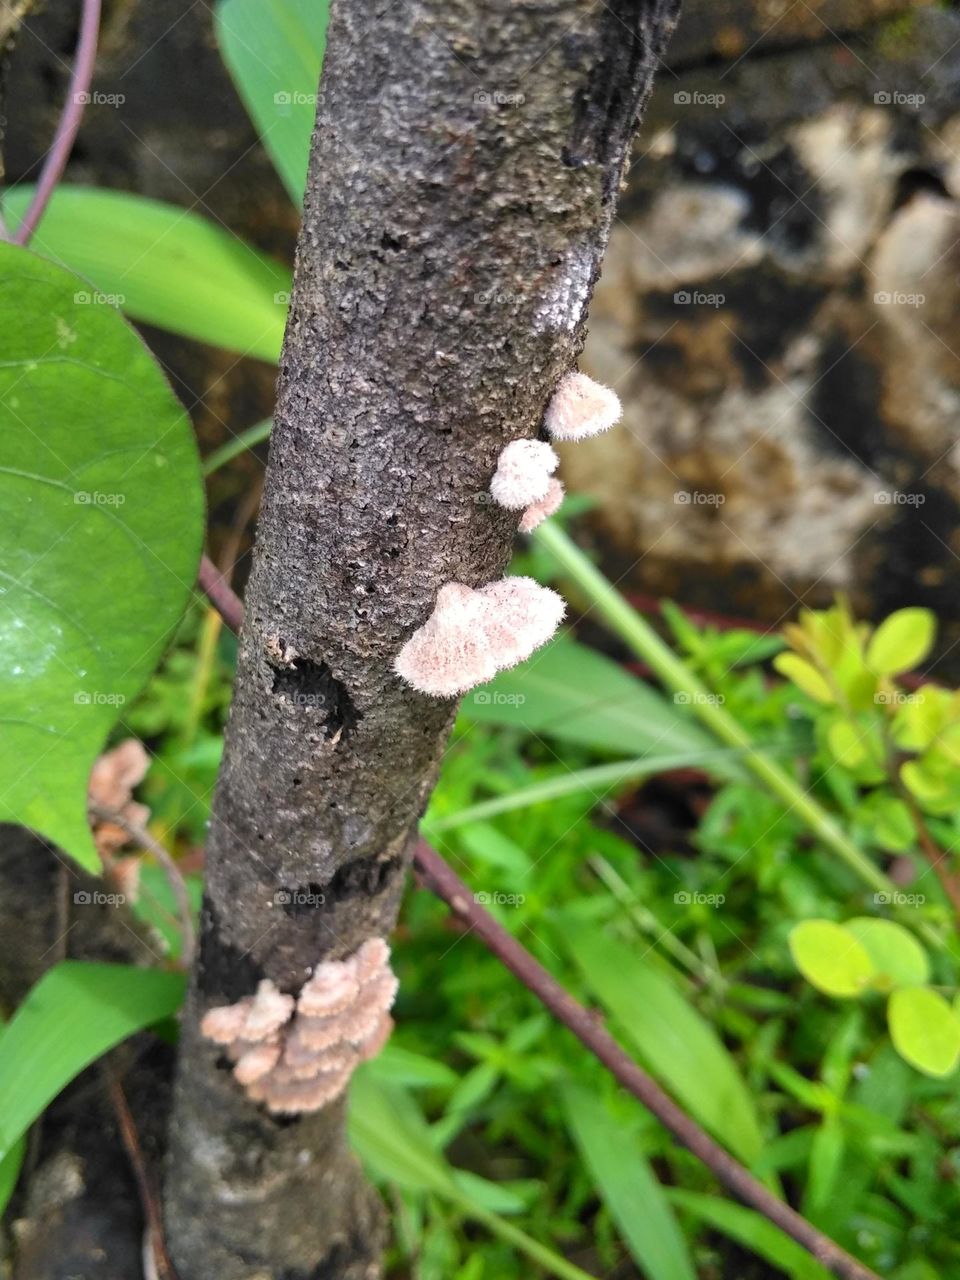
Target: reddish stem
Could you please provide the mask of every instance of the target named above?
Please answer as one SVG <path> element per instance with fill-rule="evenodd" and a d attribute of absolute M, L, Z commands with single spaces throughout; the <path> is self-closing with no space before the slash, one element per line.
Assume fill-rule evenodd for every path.
<path fill-rule="evenodd" d="M 13 237 L 15 243 L 26 245 L 30 241 L 62 176 L 81 122 L 85 105 L 89 100 L 97 49 L 101 9 L 101 0 L 83 0 L 83 4 L 78 43 L 66 101 L 58 123 L 53 142 L 48 152 L 32 199 Z"/>

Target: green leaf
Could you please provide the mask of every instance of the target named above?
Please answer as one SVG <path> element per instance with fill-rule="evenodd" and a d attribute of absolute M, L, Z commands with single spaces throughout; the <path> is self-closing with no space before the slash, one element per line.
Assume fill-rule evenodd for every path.
<path fill-rule="evenodd" d="M 5 1159 L 20 1138 L 59 1092 L 86 1067 L 127 1037 L 173 1014 L 182 1002 L 185 980 L 180 974 L 127 966 L 63 961 L 45 974 L 31 989 L 0 1036 L 0 1159 Z"/>
<path fill-rule="evenodd" d="M 672 704 L 598 652 L 561 635 L 519 667 L 501 673 L 490 684 L 465 696 L 461 711 L 468 720 L 507 725 L 528 732 L 638 756 L 652 754 L 679 757 L 687 755 L 691 763 L 712 758 L 717 761 L 717 771 L 729 776 L 735 769 L 726 753 L 718 753 L 715 741 Z"/>
<path fill-rule="evenodd" d="M 899 797 L 882 790 L 877 790 L 867 795 L 857 806 L 855 815 L 858 822 L 865 824 L 873 840 L 883 848 L 895 852 L 901 852 L 913 848 L 917 842 L 917 831 L 909 808 Z"/>
<path fill-rule="evenodd" d="M 807 920 L 795 926 L 789 936 L 789 946 L 795 963 L 805 978 L 819 990 L 834 997 L 845 998 L 859 996 L 866 989 L 875 973 L 867 950 L 857 938 L 842 926 L 827 920 Z"/>
<path fill-rule="evenodd" d="M 0 1161 L 0 1216 L 2 1216 L 17 1185 L 26 1149 L 26 1139 L 22 1137 L 15 1142 L 7 1153 Z"/>
<path fill-rule="evenodd" d="M 924 986 L 894 990 L 888 1004 L 888 1023 L 892 1041 L 898 1053 L 911 1065 L 926 1075 L 940 1078 L 952 1075 L 960 1058 L 960 1021 L 948 1002 L 938 993 Z"/>
<path fill-rule="evenodd" d="M 455 1072 L 444 1063 L 428 1056 L 395 1045 L 391 1040 L 370 1064 L 366 1070 L 374 1077 L 393 1084 L 411 1088 L 428 1087 L 452 1088 L 457 1084 L 458 1078 Z"/>
<path fill-rule="evenodd" d="M 584 1089 L 571 1086 L 564 1090 L 563 1099 L 567 1123 L 601 1196 L 640 1269 L 649 1280 L 696 1280 L 696 1274 L 683 1237 L 661 1187 L 638 1144 L 625 1135 L 621 1124 L 611 1117 L 600 1100 Z"/>
<path fill-rule="evenodd" d="M 811 1147 L 808 1179 L 803 1204 L 804 1216 L 817 1217 L 829 1203 L 840 1175 L 847 1137 L 836 1115 L 827 1114 L 814 1135 Z"/>
<path fill-rule="evenodd" d="M 195 445 L 188 419 L 141 341 L 112 307 L 76 300 L 89 292 L 78 278 L 17 246 L 0 243 L 0 501 L 5 517 L 0 534 L 0 720 L 4 721 L 0 749 L 0 819 L 23 823 L 64 848 L 89 870 L 100 869 L 86 819 L 86 790 L 90 768 L 123 706 L 136 694 L 161 656 L 194 584 L 202 537 L 203 494 Z"/>
<path fill-rule="evenodd" d="M 810 662 L 793 653 L 780 653 L 773 660 L 773 667 L 809 696 L 818 702 L 829 705 L 837 700 L 828 682 Z"/>
<path fill-rule="evenodd" d="M 906 928 L 892 921 L 873 917 L 858 917 L 845 921 L 844 928 L 862 944 L 868 955 L 874 971 L 870 984 L 884 991 L 905 986 L 921 986 L 929 980 L 929 965 L 927 956 L 922 946 Z"/>
<path fill-rule="evenodd" d="M 114 303 L 130 317 L 212 345 L 273 362 L 279 358 L 292 279 L 288 268 L 262 255 L 226 229 L 191 211 L 126 193 L 78 186 L 58 188 L 31 243 L 35 251 L 86 278 L 72 290 Z M 3 213 L 9 225 L 16 227 L 26 208 L 33 189 L 21 186 L 3 195 Z M 92 300 L 86 310 L 104 312 L 110 305 Z"/>
<path fill-rule="evenodd" d="M 591 1280 L 586 1273 L 502 1218 L 487 1206 L 496 1193 L 486 1181 L 478 1199 L 478 1181 L 460 1176 L 434 1147 L 430 1130 L 412 1098 L 403 1090 L 384 1084 L 366 1066 L 356 1073 L 351 1084 L 349 1122 L 350 1141 L 365 1165 L 379 1177 L 393 1182 L 406 1191 L 435 1194 L 449 1201 L 529 1257 L 560 1280 Z"/>
<path fill-rule="evenodd" d="M 827 740 L 831 753 L 838 763 L 848 768 L 854 768 L 866 758 L 867 750 L 864 739 L 866 735 L 853 723 L 843 718 L 832 723 L 827 730 Z"/>
<path fill-rule="evenodd" d="M 787 1235 L 754 1210 L 708 1194 L 683 1190 L 668 1190 L 667 1195 L 670 1202 L 689 1213 L 708 1226 L 755 1253 L 794 1280 L 829 1280 L 830 1273 Z"/>
<path fill-rule="evenodd" d="M 866 652 L 866 662 L 871 671 L 878 676 L 895 675 L 912 669 L 927 657 L 933 645 L 936 632 L 936 619 L 932 611 L 924 608 L 912 607 L 899 610 L 887 617 L 878 627 L 869 641 Z"/>
<path fill-rule="evenodd" d="M 324 47 L 329 7 L 328 0 L 220 0 L 215 12 L 218 43 L 229 72 L 266 149 L 298 210 L 302 204 Z"/>
<path fill-rule="evenodd" d="M 567 943 L 593 992 L 617 1019 L 641 1061 L 695 1117 L 744 1162 L 751 1163 L 761 1153 L 763 1142 L 753 1101 L 734 1061 L 708 1022 L 687 1002 L 669 978 L 631 949 L 565 917 L 563 923 Z"/>
<path fill-rule="evenodd" d="M 475 822 L 460 828 L 459 838 L 469 852 L 480 863 L 503 871 L 520 878 L 527 876 L 533 869 L 532 859 L 518 844 L 486 822 Z"/>

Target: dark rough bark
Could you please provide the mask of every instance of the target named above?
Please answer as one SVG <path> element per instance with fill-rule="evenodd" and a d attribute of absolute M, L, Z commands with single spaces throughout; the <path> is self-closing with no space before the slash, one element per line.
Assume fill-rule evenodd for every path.
<path fill-rule="evenodd" d="M 418 821 L 436 777 L 456 705 L 415 694 L 393 675 L 391 661 L 451 578 L 479 586 L 503 574 L 517 520 L 484 500 L 499 450 L 512 438 L 535 435 L 551 392 L 580 350 L 584 312 L 601 261 L 628 146 L 675 16 L 673 0 L 627 2 L 430 0 L 371 8 L 358 0 L 335 0 L 278 394 L 278 405 L 226 750 L 209 837 L 201 954 L 184 1024 L 166 1196 L 167 1233 L 181 1280 L 301 1280 L 377 1276 L 383 1235 L 380 1209 L 345 1145 L 342 1104 L 301 1120 L 278 1122 L 248 1102 L 196 1029 L 203 1010 L 249 993 L 262 975 L 296 991 L 320 958 L 346 956 L 366 937 L 392 928 Z M 302 911 L 277 902 L 279 890 L 322 893 L 323 905 Z"/>

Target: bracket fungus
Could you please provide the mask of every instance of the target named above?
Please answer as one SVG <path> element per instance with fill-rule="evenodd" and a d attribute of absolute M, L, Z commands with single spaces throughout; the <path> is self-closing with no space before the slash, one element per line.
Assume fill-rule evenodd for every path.
<path fill-rule="evenodd" d="M 580 372 L 570 372 L 562 378 L 546 410 L 544 422 L 547 431 L 554 440 L 567 441 L 578 441 L 600 433 L 612 427 L 621 417 L 622 407 L 615 392 Z"/>
<path fill-rule="evenodd" d="M 320 962 L 297 997 L 282 994 L 269 979 L 260 982 L 256 994 L 232 1005 L 211 1008 L 201 1021 L 201 1035 L 224 1047 L 233 1065 L 233 1073 L 251 1100 L 263 1103 L 274 1114 L 296 1114 L 320 1109 L 343 1093 L 356 1066 L 376 1055 L 388 1040 L 393 1024 L 389 1014 L 398 985 L 389 965 L 390 950 L 383 938 L 370 938 L 347 960 Z"/>
<path fill-rule="evenodd" d="M 497 468 L 490 485 L 490 491 L 495 501 L 501 506 L 510 510 L 519 510 L 544 499 L 549 489 L 551 475 L 559 465 L 559 458 L 549 444 L 539 440 L 519 439 L 508 443 L 499 455 Z"/>
<path fill-rule="evenodd" d="M 545 495 L 542 499 L 529 505 L 524 512 L 520 520 L 519 529 L 521 533 L 528 534 L 538 527 L 544 520 L 555 514 L 562 504 L 565 493 L 564 486 L 560 480 L 552 477 Z"/>
<path fill-rule="evenodd" d="M 496 672 L 520 663 L 553 635 L 565 612 L 565 604 L 558 594 L 527 577 L 507 577 L 478 589 L 454 582 L 445 584 L 439 591 L 433 613 L 404 645 L 394 662 L 396 673 L 416 690 L 437 697 L 453 697 L 491 679 Z"/>

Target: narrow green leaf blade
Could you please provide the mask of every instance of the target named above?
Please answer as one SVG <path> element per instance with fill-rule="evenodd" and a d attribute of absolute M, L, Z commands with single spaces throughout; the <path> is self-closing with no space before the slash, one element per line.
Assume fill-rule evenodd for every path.
<path fill-rule="evenodd" d="M 696 1274 L 682 1235 L 660 1185 L 638 1145 L 625 1139 L 622 1130 L 598 1100 L 584 1089 L 571 1086 L 564 1091 L 563 1099 L 567 1123 L 602 1198 L 642 1272 L 650 1280 L 696 1280 Z"/>
<path fill-rule="evenodd" d="M 88 772 L 116 719 L 156 665 L 189 598 L 201 549 L 204 498 L 192 428 L 155 361 L 114 307 L 88 302 L 87 286 L 79 278 L 21 248 L 0 243 L 0 505 L 4 511 L 0 547 L 0 818 L 28 825 L 65 849 L 90 870 L 100 870 L 85 815 Z"/>
<path fill-rule="evenodd" d="M 745 1163 L 752 1163 L 762 1151 L 762 1136 L 753 1101 L 733 1059 L 710 1026 L 665 975 L 621 943 L 602 937 L 592 930 L 565 920 L 568 944 L 591 989 L 621 1025 L 639 1059 L 696 1118 Z"/>
<path fill-rule="evenodd" d="M 279 358 L 292 279 L 288 268 L 257 252 L 234 234 L 197 213 L 131 194 L 74 185 L 58 188 L 31 243 L 34 250 L 86 278 L 76 289 L 94 299 L 98 292 L 133 318 L 212 345 L 273 362 Z M 8 224 L 15 228 L 27 207 L 33 188 L 22 186 L 4 193 L 3 211 Z M 109 309 L 92 301 L 89 310 Z"/>
<path fill-rule="evenodd" d="M 329 0 L 221 0 L 216 9 L 216 29 L 222 55 L 240 95 L 266 149 L 298 210 L 302 204 L 329 11 Z"/>
<path fill-rule="evenodd" d="M 640 757 L 647 755 L 689 759 L 690 763 L 715 760 L 715 771 L 728 777 L 736 768 L 727 757 L 719 756 L 715 741 L 676 707 L 604 655 L 561 635 L 519 667 L 501 673 L 490 684 L 465 696 L 460 713 L 469 720 L 506 725 L 531 732 Z"/>
<path fill-rule="evenodd" d="M 127 966 L 64 961 L 45 974 L 26 996 L 0 1037 L 0 1160 L 4 1158 L 57 1094 L 86 1067 L 127 1037 L 176 1012 L 183 999 L 185 981 L 182 975 Z"/>
<path fill-rule="evenodd" d="M 755 1211 L 735 1203 L 703 1193 L 670 1188 L 666 1194 L 671 1203 L 685 1210 L 705 1224 L 752 1251 L 794 1280 L 829 1280 L 830 1274 L 825 1268 L 783 1232 Z"/>

